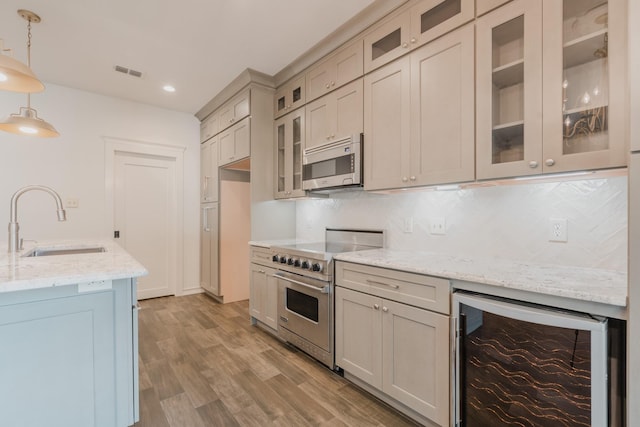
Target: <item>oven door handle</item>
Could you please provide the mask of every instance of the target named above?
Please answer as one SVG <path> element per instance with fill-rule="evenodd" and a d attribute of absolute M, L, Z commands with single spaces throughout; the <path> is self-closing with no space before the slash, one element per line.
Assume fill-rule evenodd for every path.
<path fill-rule="evenodd" d="M 330 286 L 328 285 L 321 287 L 317 287 L 292 279 L 286 277 L 276 273 L 271 276 L 273 277 L 290 282 L 313 290 L 321 293 L 326 294 L 330 293 Z"/>

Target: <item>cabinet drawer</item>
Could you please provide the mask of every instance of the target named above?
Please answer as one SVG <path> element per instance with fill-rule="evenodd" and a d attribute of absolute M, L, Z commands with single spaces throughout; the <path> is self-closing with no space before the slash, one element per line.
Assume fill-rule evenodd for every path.
<path fill-rule="evenodd" d="M 250 246 L 250 262 L 265 265 L 272 265 L 271 258 L 271 253 L 270 249 L 262 247 L 256 246 Z"/>
<path fill-rule="evenodd" d="M 446 279 L 358 264 L 348 263 L 337 261 L 335 268 L 336 285 L 369 294 L 446 314 L 450 314 L 450 283 Z"/>

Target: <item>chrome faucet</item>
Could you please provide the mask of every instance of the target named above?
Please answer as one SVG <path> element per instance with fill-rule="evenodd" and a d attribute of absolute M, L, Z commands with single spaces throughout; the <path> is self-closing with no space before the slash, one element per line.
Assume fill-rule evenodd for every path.
<path fill-rule="evenodd" d="M 66 215 L 61 198 L 54 190 L 48 187 L 39 185 L 32 185 L 28 186 L 25 186 L 14 193 L 11 199 L 10 216 L 10 220 L 8 228 L 9 237 L 8 250 L 9 253 L 15 253 L 20 250 L 19 227 L 17 220 L 17 203 L 20 196 L 25 193 L 32 190 L 40 190 L 49 193 L 55 200 L 57 207 L 57 211 L 58 221 L 66 221 Z"/>

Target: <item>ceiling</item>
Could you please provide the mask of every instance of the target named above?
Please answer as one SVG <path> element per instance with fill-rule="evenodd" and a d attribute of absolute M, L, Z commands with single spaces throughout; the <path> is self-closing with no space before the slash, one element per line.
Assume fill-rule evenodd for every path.
<path fill-rule="evenodd" d="M 28 9 L 38 14 L 43 22 L 32 25 L 32 68 L 38 77 L 45 82 L 140 102 L 182 112 L 195 113 L 247 67 L 271 75 L 275 74 L 375 0 L 61 0 L 1 0 L 0 5 L 0 36 L 6 48 L 13 49 L 15 58 L 26 63 L 27 23 L 17 13 L 17 9 Z M 142 79 L 115 72 L 116 65 L 143 72 Z M 166 83 L 175 86 L 176 93 L 166 93 L 161 89 Z"/>

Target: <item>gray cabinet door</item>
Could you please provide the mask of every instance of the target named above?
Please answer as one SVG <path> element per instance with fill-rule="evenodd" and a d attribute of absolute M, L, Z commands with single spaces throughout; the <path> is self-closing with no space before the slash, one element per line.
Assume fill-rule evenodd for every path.
<path fill-rule="evenodd" d="M 116 373 L 114 306 L 115 295 L 113 291 L 103 291 L 42 300 L 28 300 L 24 302 L 0 307 L 0 411 L 3 425 L 84 427 L 91 426 L 115 426 L 117 416 L 116 391 Z"/>

